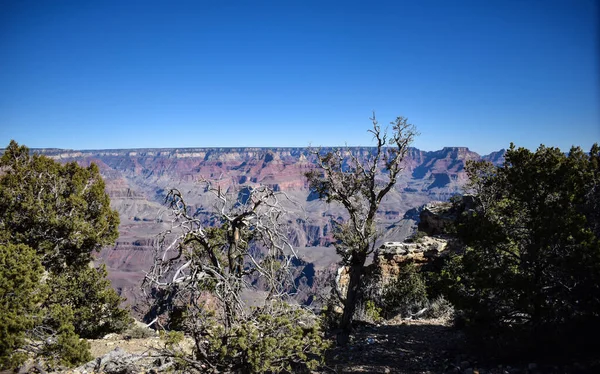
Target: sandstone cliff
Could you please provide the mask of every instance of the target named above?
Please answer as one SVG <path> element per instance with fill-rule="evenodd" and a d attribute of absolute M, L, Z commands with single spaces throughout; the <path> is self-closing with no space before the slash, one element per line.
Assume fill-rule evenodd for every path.
<path fill-rule="evenodd" d="M 319 269 L 327 269 L 338 260 L 332 247 L 331 220 L 343 218 L 345 213 L 340 207 L 327 205 L 319 200 L 309 191 L 304 173 L 314 167 L 314 157 L 307 148 L 188 148 L 182 149 L 86 150 L 81 151 L 52 149 L 34 150 L 62 162 L 75 161 L 83 165 L 94 162 L 98 165 L 105 180 L 113 206 L 121 216 L 120 237 L 114 247 L 103 249 L 98 258 L 107 264 L 113 285 L 134 303 L 139 294 L 137 285 L 143 276 L 143 271 L 150 266 L 153 245 L 157 234 L 169 227 L 165 221 L 163 204 L 168 189 L 179 188 L 194 211 L 203 212 L 211 210 L 213 202 L 203 192 L 201 180 L 216 181 L 224 191 L 232 191 L 237 188 L 262 184 L 285 193 L 297 203 L 288 207 L 294 219 L 290 219 L 289 226 L 290 238 L 301 254 L 303 261 L 310 263 L 318 257 Z M 466 178 L 464 167 L 465 161 L 483 159 L 479 155 L 463 147 L 448 147 L 439 151 L 427 152 L 412 148 L 404 163 L 405 171 L 396 186 L 382 203 L 379 213 L 380 228 L 385 234 L 381 241 L 401 241 L 414 231 L 417 219 L 409 210 L 435 200 L 446 200 L 451 196 L 460 192 Z M 369 147 L 355 147 L 348 150 L 360 159 L 367 157 L 375 150 Z M 299 276 L 298 285 L 310 285 L 317 271 L 307 270 L 307 274 Z M 497 163 L 502 161 L 503 151 L 482 157 Z M 332 150 L 324 147 L 323 152 Z M 416 249 L 411 252 L 421 253 Z"/>

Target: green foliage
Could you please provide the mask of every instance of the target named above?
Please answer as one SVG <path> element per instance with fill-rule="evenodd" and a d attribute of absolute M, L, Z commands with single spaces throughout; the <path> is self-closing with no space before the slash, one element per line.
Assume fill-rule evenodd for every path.
<path fill-rule="evenodd" d="M 295 372 L 306 372 L 317 368 L 323 361 L 324 351 L 330 347 L 330 342 L 324 338 L 320 319 L 311 312 L 280 301 L 272 301 L 261 307 L 253 308 L 248 315 L 241 316 L 229 327 L 222 323 L 216 313 L 206 309 L 199 315 L 186 319 L 185 333 L 193 338 L 196 344 L 193 355 L 190 355 L 184 343 L 184 331 L 161 331 L 160 335 L 166 349 L 176 360 L 180 369 L 184 371 L 193 368 L 211 368 L 219 372 L 264 373 Z"/>
<path fill-rule="evenodd" d="M 124 338 L 127 339 L 142 339 L 146 338 L 155 337 L 157 333 L 153 330 L 149 328 L 141 326 L 133 326 L 126 330 L 123 334 Z"/>
<path fill-rule="evenodd" d="M 313 321 L 314 315 L 299 308 L 293 308 L 285 304 L 281 304 L 273 308 L 256 308 L 246 323 L 238 324 L 232 329 L 228 330 L 221 324 L 214 324 L 206 348 L 207 355 L 213 358 L 214 365 L 220 368 L 236 371 L 257 373 L 274 372 L 297 372 L 308 369 L 314 369 L 321 363 L 323 351 L 328 348 L 329 344 L 324 338 L 317 321 Z"/>
<path fill-rule="evenodd" d="M 368 320 L 373 322 L 377 322 L 381 321 L 382 317 L 382 308 L 378 307 L 374 301 L 372 300 L 367 300 L 364 304 L 364 313 Z"/>
<path fill-rule="evenodd" d="M 15 352 L 25 344 L 25 332 L 34 327 L 36 321 L 39 317 L 38 305 L 45 295 L 45 289 L 40 286 L 40 280 L 43 274 L 43 268 L 34 250 L 22 244 L 16 245 L 10 244 L 4 245 L 0 244 L 0 368 L 14 367 L 22 363 L 26 357 L 22 352 Z"/>
<path fill-rule="evenodd" d="M 180 343 L 184 341 L 184 336 L 183 332 L 177 331 L 167 331 L 161 330 L 159 333 L 160 338 L 164 343 L 166 348 L 170 350 L 174 350 Z"/>
<path fill-rule="evenodd" d="M 406 242 L 411 243 L 419 243 L 426 235 L 427 237 L 427 233 L 423 231 L 416 231 L 415 234 L 410 237 L 406 239 Z"/>
<path fill-rule="evenodd" d="M 600 247 L 598 227 L 599 154 L 597 144 L 588 155 L 579 148 L 572 148 L 568 155 L 555 148 L 540 147 L 535 153 L 512 145 L 505 155 L 505 164 L 499 168 L 484 162 L 469 162 L 466 169 L 470 179 L 470 187 L 476 198 L 476 208 L 462 213 L 457 226 L 457 233 L 467 246 L 465 253 L 450 259 L 441 275 L 442 281 L 447 284 L 446 293 L 452 302 L 463 311 L 466 323 L 480 333 L 490 336 L 513 336 L 512 341 L 534 346 L 542 343 L 547 350 L 569 342 L 571 349 L 582 344 L 592 331 L 600 332 Z M 566 338 L 578 336 L 577 342 Z"/>
<path fill-rule="evenodd" d="M 62 366 L 71 367 L 90 361 L 92 357 L 89 350 L 90 346 L 86 340 L 80 338 L 75 332 L 73 324 L 74 315 L 71 306 L 53 305 L 50 309 L 43 327 L 54 332 L 47 340 L 42 349 L 41 356 L 45 357 L 50 367 Z"/>
<path fill-rule="evenodd" d="M 375 323 L 379 322 L 383 319 L 389 319 L 399 316 L 403 318 L 429 318 L 442 319 L 448 322 L 454 317 L 454 307 L 446 298 L 435 291 L 435 287 L 440 287 L 435 283 L 439 282 L 438 270 L 423 266 L 419 266 L 413 262 L 404 262 L 399 264 L 399 273 L 396 278 L 382 285 L 380 273 L 365 278 L 364 292 L 361 296 L 363 301 L 358 305 L 355 314 L 355 319 Z"/>
<path fill-rule="evenodd" d="M 47 361 L 57 365 L 72 366 L 90 358 L 87 343 L 79 337 L 98 337 L 108 332 L 123 330 L 130 321 L 127 311 L 118 307 L 122 300 L 111 288 L 104 268 L 92 269 L 88 266 L 93 253 L 105 245 L 113 244 L 118 235 L 119 214 L 110 208 L 110 202 L 97 166 L 80 167 L 74 162 L 63 165 L 43 155 L 30 154 L 28 148 L 11 141 L 0 160 L 0 246 L 4 263 L 0 269 L 1 292 L 5 293 L 0 319 L 2 366 L 17 366 L 26 355 L 44 356 Z M 15 359 L 14 351 L 19 351 L 21 357 Z"/>
<path fill-rule="evenodd" d="M 118 235 L 119 214 L 109 207 L 110 202 L 97 166 L 92 164 L 84 169 L 73 162 L 63 165 L 43 155 L 30 155 L 28 148 L 11 141 L 0 160 L 0 166 L 4 172 L 0 180 L 0 227 L 9 242 L 26 244 L 37 251 L 45 268 L 54 271 L 60 271 L 66 267 L 86 267 L 94 251 L 99 251 L 102 246 L 114 243 Z"/>
<path fill-rule="evenodd" d="M 98 338 L 112 332 L 122 332 L 132 323 L 132 319 L 129 315 L 128 311 L 118 306 L 124 301 L 110 286 L 110 282 L 106 279 L 107 273 L 104 264 L 99 268 L 86 267 L 76 272 L 66 272 L 56 275 L 52 275 L 48 282 L 51 288 L 51 293 L 46 302 L 48 305 L 59 304 L 71 307 L 74 315 L 73 322 L 76 333 L 83 338 Z"/>
<path fill-rule="evenodd" d="M 382 294 L 382 307 L 384 315 L 389 318 L 399 314 L 405 318 L 427 306 L 428 301 L 426 284 L 424 278 L 415 264 L 411 262 L 406 262 L 401 264 L 399 274 L 396 279 L 384 286 Z"/>

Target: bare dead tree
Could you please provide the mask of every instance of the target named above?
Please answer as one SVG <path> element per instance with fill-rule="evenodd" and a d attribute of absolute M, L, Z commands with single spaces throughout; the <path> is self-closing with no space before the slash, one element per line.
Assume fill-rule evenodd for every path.
<path fill-rule="evenodd" d="M 194 338 L 194 357 L 184 358 L 190 367 L 214 372 L 244 370 L 245 365 L 267 365 L 259 360 L 252 361 L 248 356 L 249 340 L 256 337 L 252 334 L 272 318 L 292 312 L 285 300 L 293 286 L 290 270 L 291 261 L 296 255 L 285 230 L 286 211 L 282 206 L 282 199 L 289 200 L 283 192 L 275 192 L 266 186 L 246 188 L 237 197 L 222 192 L 220 187 L 207 183 L 205 192 L 213 194 L 215 203 L 214 211 L 207 217 L 194 215 L 178 189 L 171 190 L 167 197 L 173 228 L 163 234 L 155 253 L 154 264 L 145 277 L 143 288 L 152 300 L 150 319 L 167 330 L 176 324 Z M 288 358 L 272 357 L 275 352 L 283 352 L 277 339 L 271 339 L 274 348 L 264 356 L 271 366 L 283 365 L 295 360 L 301 361 L 306 357 L 298 347 L 296 356 L 288 354 Z M 252 309 L 243 299 L 242 292 L 252 288 L 251 281 L 260 282 L 259 300 Z M 273 330 L 262 334 L 286 334 Z M 222 358 L 224 348 L 228 359 Z M 175 321 L 183 315 L 183 321 Z"/>
<path fill-rule="evenodd" d="M 279 201 L 285 195 L 274 192 L 265 186 L 250 189 L 247 196 L 241 201 L 222 192 L 218 185 L 215 189 L 208 183 L 205 191 L 214 194 L 216 201 L 216 208 L 210 218 L 211 222 L 204 222 L 205 217 L 194 216 L 180 192 L 174 189 L 169 192 L 167 199 L 172 218 L 172 228 L 162 234 L 152 268 L 146 275 L 144 283 L 167 292 L 174 297 L 194 291 L 189 295 L 191 303 L 198 290 L 212 290 L 216 298 L 226 307 L 225 320 L 229 324 L 239 315 L 245 313 L 244 306 L 240 299 L 240 292 L 249 285 L 245 283 L 253 274 L 262 278 L 267 287 L 268 299 L 285 295 L 284 289 L 287 283 L 282 278 L 290 264 L 291 256 L 295 256 L 294 250 L 287 238 L 280 220 L 286 214 Z M 277 260 L 277 270 L 273 260 Z"/>
<path fill-rule="evenodd" d="M 405 117 L 398 117 L 391 123 L 392 131 L 390 135 L 380 127 L 374 113 L 371 119 L 373 128 L 369 130 L 376 143 L 373 151 L 364 161 L 358 158 L 350 149 L 338 150 L 324 154 L 318 150 L 314 152 L 319 167 L 306 174 L 310 187 L 319 194 L 319 197 L 329 203 L 341 204 L 349 215 L 344 222 L 334 222 L 335 228 L 336 249 L 342 260 L 342 265 L 347 266 L 349 278 L 348 290 L 343 301 L 344 308 L 340 327 L 343 331 L 338 342 L 343 345 L 348 336 L 360 289 L 366 258 L 374 251 L 377 238 L 376 225 L 376 214 L 382 200 L 394 186 L 403 168 L 402 163 L 417 133 L 415 126 L 409 123 Z"/>

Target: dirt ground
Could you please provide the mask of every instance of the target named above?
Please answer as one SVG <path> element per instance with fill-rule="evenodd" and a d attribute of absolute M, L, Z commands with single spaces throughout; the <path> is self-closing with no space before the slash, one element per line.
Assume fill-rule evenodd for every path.
<path fill-rule="evenodd" d="M 450 363 L 454 361 L 457 353 L 457 347 L 461 346 L 462 335 L 456 330 L 436 320 L 418 321 L 402 321 L 389 321 L 382 325 L 364 325 L 356 328 L 349 345 L 344 348 L 335 348 L 328 352 L 326 359 L 326 365 L 319 373 L 444 373 Z M 160 347 L 160 339 L 156 337 L 137 339 L 125 339 L 116 334 L 112 334 L 102 339 L 90 340 L 92 356 L 99 357 L 119 347 L 129 353 L 138 354 L 151 353 L 153 349 Z"/>
<path fill-rule="evenodd" d="M 102 356 L 118 347 L 119 347 L 129 353 L 136 354 L 143 354 L 149 352 L 153 349 L 159 348 L 160 344 L 159 338 L 157 337 L 138 339 L 124 339 L 120 336 L 115 334 L 109 334 L 105 339 L 89 340 L 91 347 L 91 353 L 94 358 Z"/>
<path fill-rule="evenodd" d="M 466 345 L 464 336 L 461 331 L 449 325 L 443 320 L 391 320 L 379 325 L 375 324 L 363 324 L 356 327 L 347 346 L 334 348 L 327 352 L 324 366 L 314 374 L 337 373 L 390 373 L 413 374 L 550 374 L 568 373 L 589 374 L 600 372 L 600 361 L 583 365 L 557 366 L 531 362 L 524 362 L 500 365 L 485 358 L 478 362 L 477 358 L 466 353 Z M 116 334 L 111 334 L 103 339 L 90 340 L 92 356 L 99 357 L 119 347 L 128 353 L 152 355 L 153 349 L 161 347 L 161 342 L 158 336 L 140 339 L 126 339 Z M 194 342 L 187 341 L 184 349 L 191 351 Z"/>
<path fill-rule="evenodd" d="M 426 373 L 444 373 L 456 359 L 464 338 L 460 332 L 439 320 L 422 320 L 409 321 L 395 320 L 382 325 L 366 325 L 357 327 L 348 346 L 343 348 L 338 347 L 329 352 L 327 356 L 327 371 L 338 373 L 405 373 L 409 374 Z"/>

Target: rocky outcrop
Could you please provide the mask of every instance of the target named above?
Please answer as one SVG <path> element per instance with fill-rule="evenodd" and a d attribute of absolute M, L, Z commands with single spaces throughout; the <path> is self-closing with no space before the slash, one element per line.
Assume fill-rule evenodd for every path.
<path fill-rule="evenodd" d="M 450 226 L 454 224 L 458 218 L 458 216 L 464 212 L 472 212 L 476 205 L 476 198 L 472 195 L 462 195 L 460 203 L 455 206 L 448 202 L 434 201 L 427 204 L 419 208 L 409 210 L 404 216 L 414 218 L 418 212 L 418 231 L 430 236 L 435 236 L 444 235 L 448 233 Z"/>
<path fill-rule="evenodd" d="M 416 235 L 404 241 L 385 242 L 375 251 L 373 263 L 366 268 L 365 275 L 369 282 L 374 282 L 385 285 L 399 276 L 404 263 L 411 262 L 421 266 L 429 264 L 439 257 L 444 256 L 460 248 L 459 243 L 445 234 L 446 228 L 456 220 L 456 215 L 450 203 L 437 201 L 426 204 L 418 208 L 412 209 L 406 213 L 405 217 L 415 219 L 418 213 L 418 230 Z M 337 270 L 336 283 L 339 291 L 342 295 L 346 292 L 349 279 L 348 270 L 345 266 Z M 462 199 L 472 205 L 473 198 L 467 195 Z"/>
<path fill-rule="evenodd" d="M 149 366 L 153 366 L 151 362 L 147 363 L 142 361 L 148 361 L 147 355 L 133 354 L 128 353 L 119 347 L 101 357 L 99 357 L 92 361 L 75 369 L 73 373 L 94 373 L 117 374 L 127 374 L 142 373 L 147 371 Z M 173 366 L 172 362 L 169 366 Z M 167 367 L 163 369 L 169 369 Z"/>
<path fill-rule="evenodd" d="M 455 224 L 460 213 L 474 210 L 476 201 L 473 195 L 463 195 L 460 203 L 456 207 L 448 202 L 431 202 L 406 213 L 412 218 L 419 212 L 417 232 L 413 237 L 403 242 L 385 242 L 376 252 L 372 272 L 378 274 L 384 284 L 397 277 L 399 273 L 403 263 L 410 261 L 420 265 L 425 265 L 432 262 L 441 256 L 445 256 L 462 248 L 460 242 L 448 234 L 450 226 Z"/>
<path fill-rule="evenodd" d="M 413 262 L 417 264 L 424 264 L 442 255 L 449 245 L 449 239 L 425 236 L 417 241 L 408 243 L 390 242 L 384 243 L 378 250 L 375 256 L 374 266 L 376 269 L 377 273 L 381 275 L 383 283 L 387 283 L 399 275 L 402 264 L 406 262 Z"/>
<path fill-rule="evenodd" d="M 456 218 L 451 209 L 451 204 L 444 202 L 432 202 L 425 205 L 421 210 L 419 217 L 418 231 L 419 231 L 431 236 L 436 235 L 441 235 L 445 233 L 448 226 L 454 222 Z"/>
<path fill-rule="evenodd" d="M 446 238 L 424 236 L 416 242 L 386 242 L 374 253 L 374 262 L 365 269 L 365 276 L 368 283 L 372 283 L 377 289 L 379 285 L 385 285 L 396 279 L 401 272 L 404 264 L 408 262 L 414 263 L 420 266 L 425 265 L 431 262 L 435 259 L 448 253 L 448 249 L 452 247 L 453 242 Z M 336 275 L 336 284 L 339 292 L 342 296 L 346 294 L 349 281 L 348 267 L 345 266 L 338 268 Z"/>

